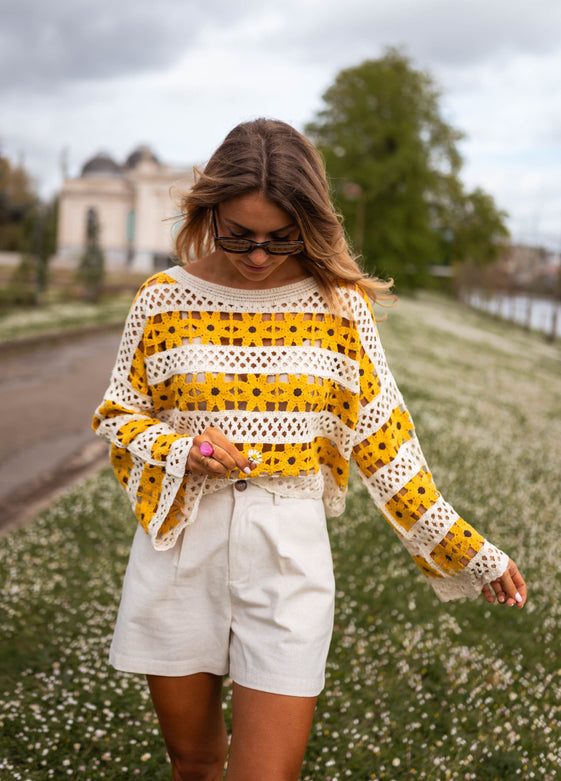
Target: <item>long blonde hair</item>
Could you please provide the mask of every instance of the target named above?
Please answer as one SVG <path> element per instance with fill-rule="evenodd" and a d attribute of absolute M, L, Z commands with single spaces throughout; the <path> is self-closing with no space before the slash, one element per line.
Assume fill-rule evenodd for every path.
<path fill-rule="evenodd" d="M 357 256 L 353 255 L 345 235 L 341 216 L 336 213 L 331 201 L 324 162 L 319 152 L 308 139 L 285 122 L 261 118 L 240 124 L 233 129 L 214 153 L 203 170 L 195 169 L 195 183 L 191 189 L 180 194 L 178 202 L 183 222 L 175 240 L 175 250 L 180 262 L 186 264 L 194 257 L 199 258 L 213 250 L 212 210 L 221 202 L 255 191 L 261 193 L 292 217 L 299 227 L 306 248 L 298 257 L 305 269 L 317 280 L 331 305 L 335 303 L 337 288 L 343 283 L 357 283 L 374 302 L 395 302 L 395 296 L 389 292 L 393 282 L 370 277 L 360 268 Z"/>

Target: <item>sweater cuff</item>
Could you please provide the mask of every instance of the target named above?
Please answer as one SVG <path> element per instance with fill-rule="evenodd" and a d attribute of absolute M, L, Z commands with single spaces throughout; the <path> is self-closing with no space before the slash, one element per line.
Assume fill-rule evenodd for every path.
<path fill-rule="evenodd" d="M 193 445 L 193 437 L 180 436 L 172 444 L 166 459 L 166 473 L 173 477 L 181 478 L 185 477 L 187 460 L 191 449 Z"/>
<path fill-rule="evenodd" d="M 452 577 L 447 577 L 440 579 L 430 578 L 431 584 L 436 594 L 441 601 L 448 601 L 465 597 L 472 599 L 478 597 L 481 593 L 483 586 L 501 577 L 508 568 L 509 556 L 502 551 L 486 541 L 483 548 L 474 558 L 466 568 Z"/>

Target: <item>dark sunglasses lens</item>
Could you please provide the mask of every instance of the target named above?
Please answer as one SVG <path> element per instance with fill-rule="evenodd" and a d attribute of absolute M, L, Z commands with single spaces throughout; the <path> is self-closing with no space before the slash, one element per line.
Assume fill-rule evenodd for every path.
<path fill-rule="evenodd" d="M 215 243 L 222 249 L 228 252 L 237 253 L 244 253 L 249 252 L 252 246 L 251 242 L 243 239 L 237 239 L 221 238 Z"/>
<path fill-rule="evenodd" d="M 255 243 L 249 240 L 225 237 L 220 237 L 215 240 L 217 246 L 227 252 L 236 253 L 249 253 L 256 248 Z M 261 247 L 267 252 L 272 255 L 289 255 L 298 253 L 302 251 L 303 247 L 302 243 L 298 241 L 284 242 L 267 242 Z"/>
<path fill-rule="evenodd" d="M 268 246 L 267 250 L 270 254 L 277 255 L 285 255 L 294 254 L 299 252 L 303 249 L 301 244 L 298 242 L 271 242 Z"/>

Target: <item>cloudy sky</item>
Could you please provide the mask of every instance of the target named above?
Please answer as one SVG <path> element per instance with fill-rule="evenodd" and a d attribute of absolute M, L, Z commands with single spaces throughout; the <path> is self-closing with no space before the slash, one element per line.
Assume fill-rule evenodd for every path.
<path fill-rule="evenodd" d="M 544 244 L 561 251 L 561 0 L 287 0 L 0 0 L 0 151 L 14 160 L 22 160 L 46 197 L 61 185 L 61 159 L 65 156 L 70 175 L 77 175 L 84 161 L 102 149 L 121 161 L 138 145 L 147 142 L 164 162 L 180 165 L 204 162 L 231 127 L 240 121 L 262 115 L 280 118 L 302 129 L 321 106 L 321 96 L 341 69 L 381 55 L 387 46 L 400 46 L 417 67 L 428 70 L 442 89 L 442 109 L 447 121 L 467 134 L 461 148 L 465 161 L 462 177 L 468 187 L 482 186 L 508 214 L 514 240 Z"/>

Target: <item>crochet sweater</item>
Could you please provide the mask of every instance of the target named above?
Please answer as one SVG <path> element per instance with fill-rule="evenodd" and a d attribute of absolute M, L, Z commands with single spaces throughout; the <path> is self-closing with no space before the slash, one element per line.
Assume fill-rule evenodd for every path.
<path fill-rule="evenodd" d="M 381 346 L 369 299 L 357 285 L 343 285 L 337 290 L 341 303 L 338 313 L 332 312 L 316 282 L 311 278 L 278 288 L 257 290 L 236 289 L 206 282 L 178 266 L 150 278 L 141 288 L 129 313 L 109 387 L 93 418 L 94 431 L 111 443 L 111 460 L 117 477 L 127 493 L 137 518 L 158 550 L 172 547 L 183 527 L 194 521 L 201 497 L 238 479 L 249 479 L 270 491 L 287 496 L 323 498 L 327 515 L 340 515 L 344 509 L 350 462 L 353 458 L 370 495 L 442 600 L 480 594 L 482 585 L 502 575 L 509 559 L 462 519 L 437 491 L 416 437 L 413 423 L 389 369 Z M 185 471 L 192 438 L 210 426 L 217 427 L 257 465 L 249 478 L 235 471 L 222 478 L 212 478 Z"/>

